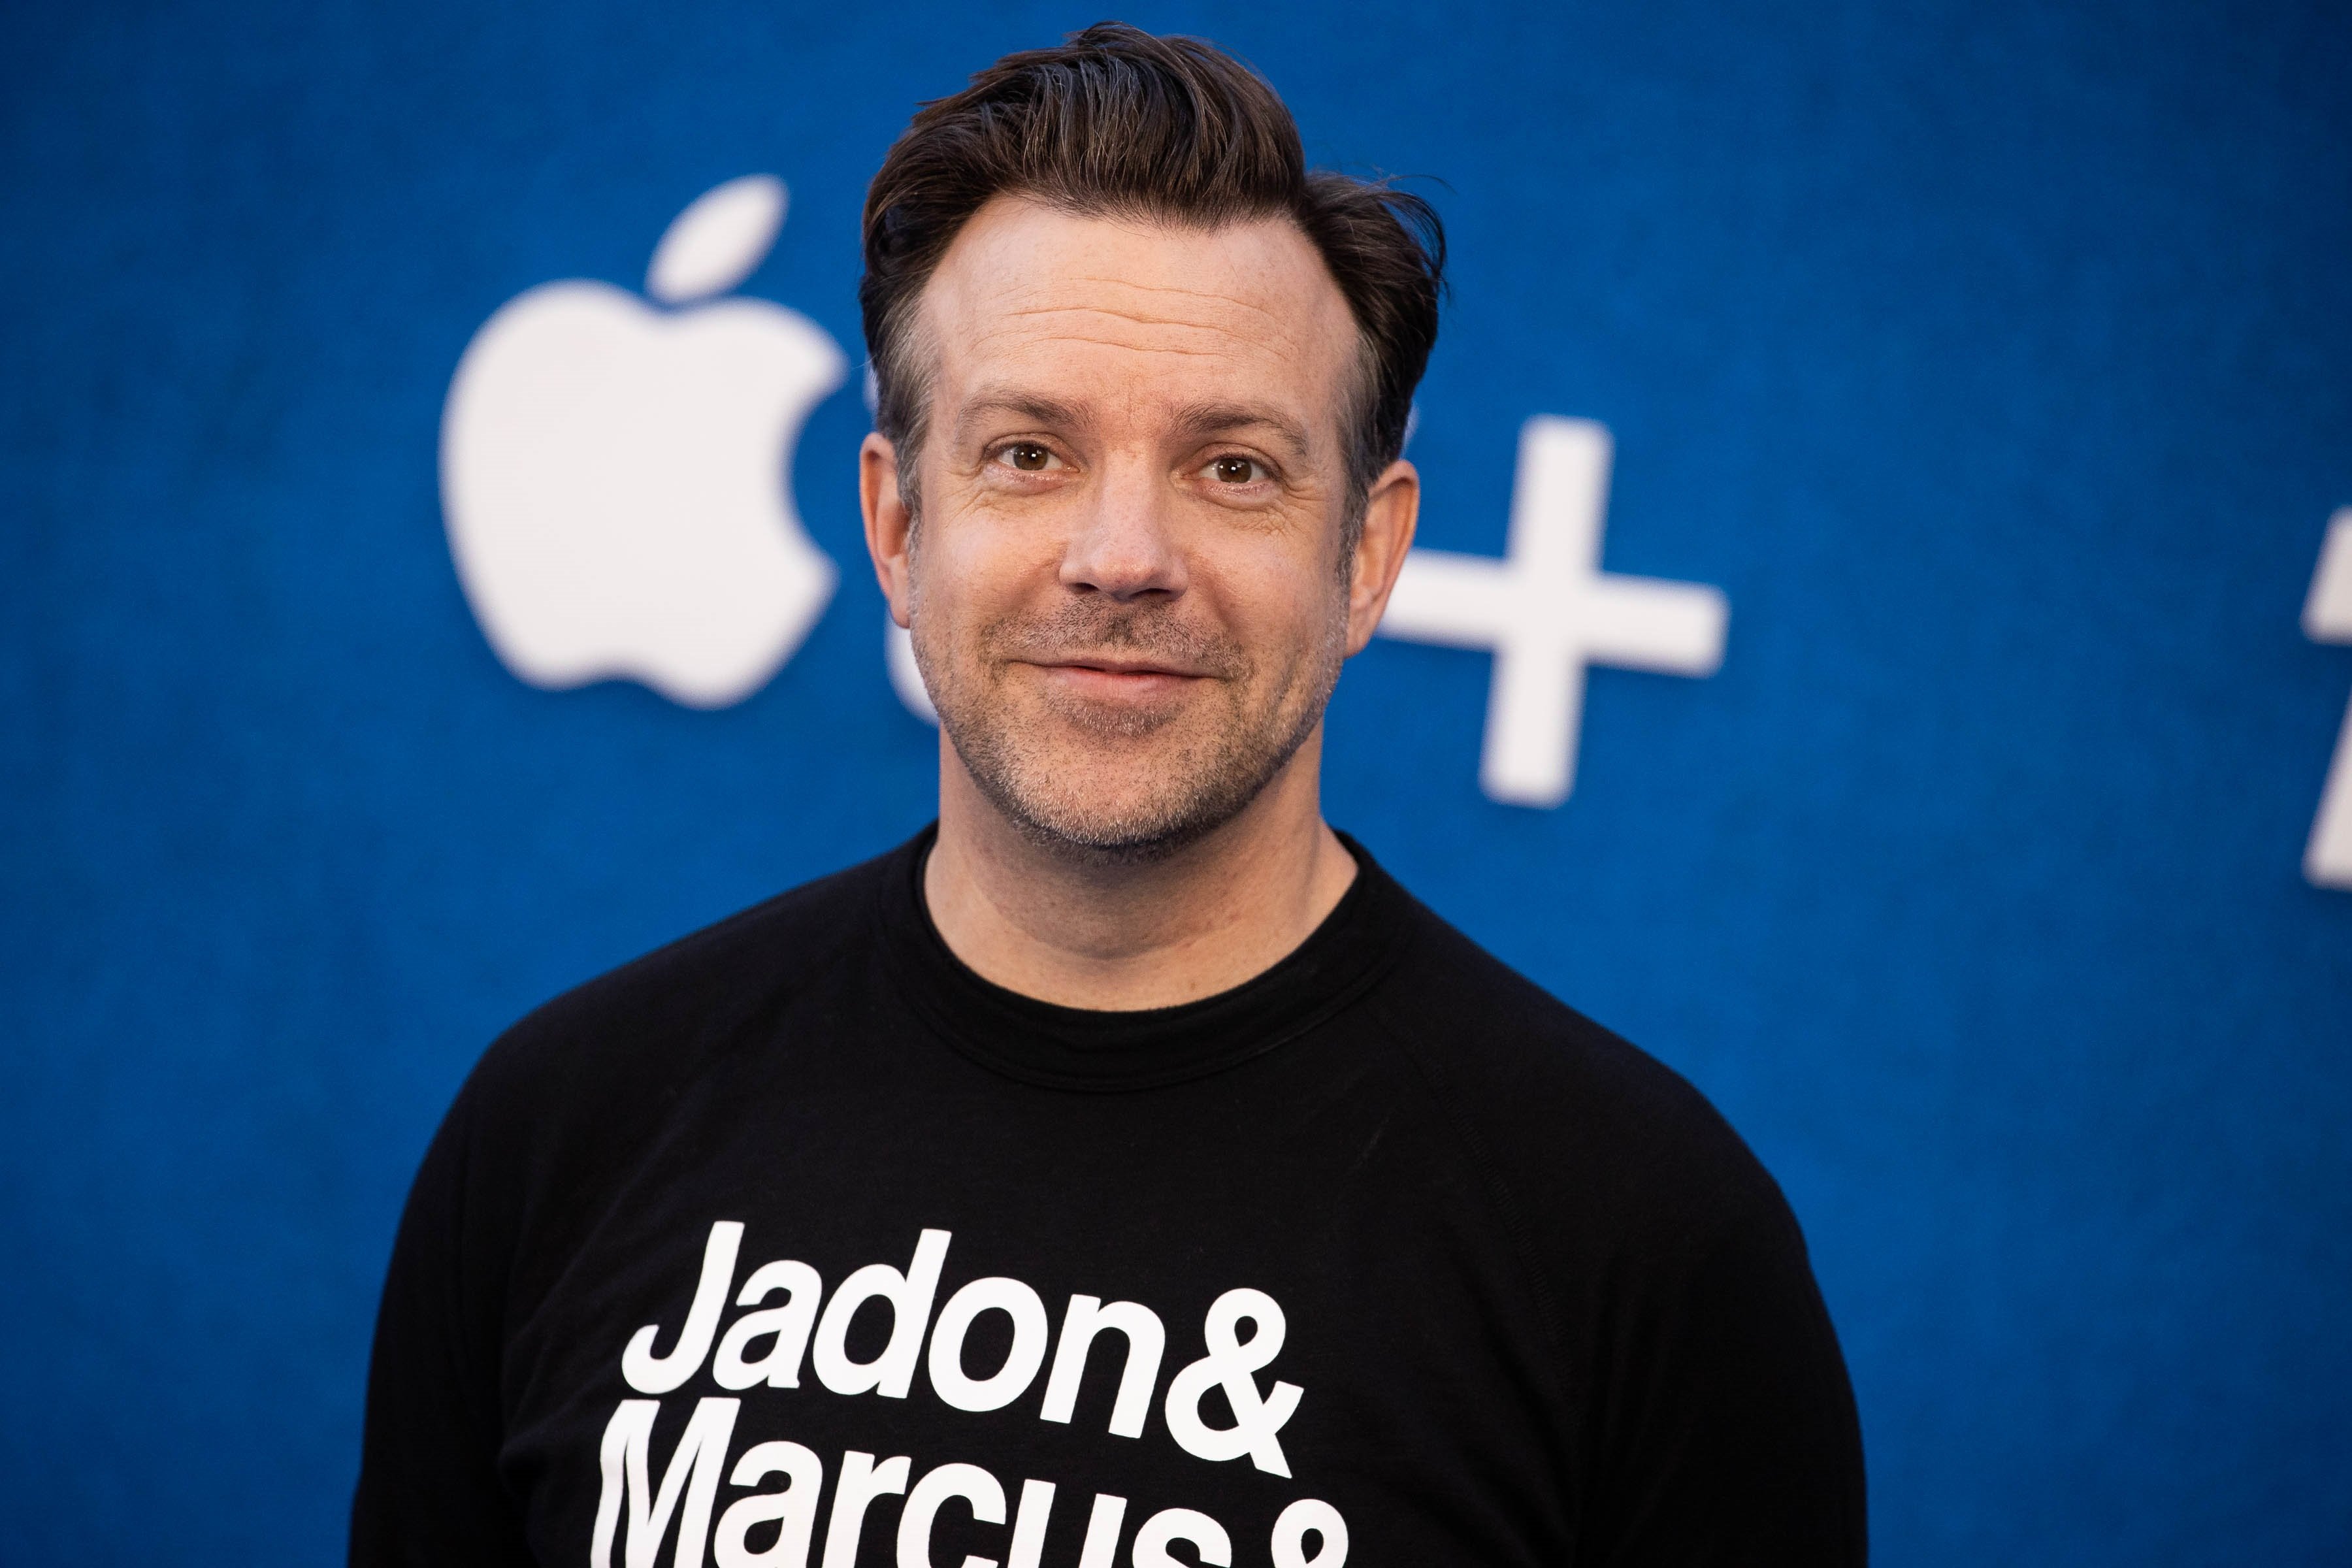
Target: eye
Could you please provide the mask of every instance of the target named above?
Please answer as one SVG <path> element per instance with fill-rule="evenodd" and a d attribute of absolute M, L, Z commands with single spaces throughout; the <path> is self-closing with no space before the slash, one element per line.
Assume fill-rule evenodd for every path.
<path fill-rule="evenodd" d="M 1013 442 L 1000 449 L 996 455 L 997 460 L 1019 471 L 1033 473 L 1048 471 L 1059 465 L 1058 460 L 1049 449 L 1035 442 Z"/>
<path fill-rule="evenodd" d="M 1221 484 L 1240 485 L 1253 483 L 1269 477 L 1262 465 L 1254 459 L 1237 455 L 1227 455 L 1212 460 L 1206 470 L 1208 477 Z"/>

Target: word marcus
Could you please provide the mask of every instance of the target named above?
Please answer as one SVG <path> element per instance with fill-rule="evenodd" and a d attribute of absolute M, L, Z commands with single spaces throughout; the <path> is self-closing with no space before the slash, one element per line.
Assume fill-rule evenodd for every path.
<path fill-rule="evenodd" d="M 825 1469 L 817 1453 L 800 1443 L 772 1439 L 746 1448 L 729 1472 L 726 1461 L 740 1400 L 699 1399 L 657 1487 L 652 1484 L 649 1447 L 659 1400 L 623 1400 L 607 1426 L 599 1451 L 603 1485 L 591 1550 L 591 1568 L 613 1568 L 613 1547 L 625 1514 L 625 1568 L 655 1568 L 673 1515 L 678 1521 L 671 1568 L 701 1568 L 707 1538 L 716 1568 L 807 1568 Z M 820 1568 L 856 1568 L 868 1507 L 883 1495 L 904 1497 L 896 1538 L 896 1568 L 940 1568 L 930 1549 L 934 1524 L 950 1499 L 963 1502 L 975 1523 L 1001 1526 L 1007 1521 L 1006 1489 L 992 1473 L 974 1464 L 956 1462 L 933 1467 L 909 1488 L 912 1460 L 851 1450 L 841 1456 Z M 1232 1538 L 1215 1519 L 1189 1508 L 1168 1508 L 1149 1516 L 1131 1538 L 1130 1568 L 1189 1568 L 1170 1548 L 1186 1542 L 1207 1568 L 1234 1568 Z M 1343 1517 L 1328 1502 L 1306 1498 L 1290 1503 L 1276 1521 L 1267 1549 L 1273 1568 L 1345 1568 L 1349 1539 Z M 1040 1568 L 1057 1487 L 1032 1478 L 1022 1484 L 1003 1568 Z M 1127 1499 L 1097 1492 L 1088 1515 L 1076 1568 L 1115 1568 L 1128 1507 Z M 720 1474 L 740 1489 L 782 1477 L 782 1486 L 735 1500 L 710 1529 Z M 960 1568 L 999 1568 L 997 1559 L 966 1555 Z M 769 1543 L 755 1548 L 751 1538 L 768 1525 L 777 1530 Z"/>
<path fill-rule="evenodd" d="M 792 1259 L 766 1263 L 733 1289 L 744 1225 L 724 1220 L 712 1225 L 688 1315 L 670 1352 L 656 1354 L 661 1325 L 638 1329 L 622 1354 L 623 1376 L 639 1394 L 663 1395 L 682 1387 L 705 1366 L 722 1389 L 797 1388 L 804 1357 L 824 1386 L 836 1394 L 908 1397 L 928 1329 L 931 1390 L 950 1407 L 978 1413 L 1003 1408 L 1024 1395 L 1045 1365 L 1049 1334 L 1044 1300 L 1024 1282 L 998 1276 L 965 1284 L 931 1317 L 950 1233 L 924 1229 L 907 1269 L 874 1263 L 852 1272 L 819 1311 L 823 1283 L 812 1266 Z M 762 1442 L 742 1454 L 728 1479 L 742 1488 L 782 1475 L 785 1486 L 735 1500 L 711 1534 L 711 1517 L 740 1401 L 701 1398 L 656 1488 L 649 1447 L 659 1400 L 623 1399 L 607 1426 L 600 1449 L 602 1489 L 590 1562 L 607 1568 L 625 1516 L 625 1568 L 652 1568 L 674 1516 L 678 1525 L 673 1568 L 698 1568 L 707 1539 L 719 1568 L 801 1568 L 811 1545 L 824 1465 L 814 1452 L 794 1442 Z M 1215 1463 L 1248 1456 L 1260 1470 L 1290 1477 L 1278 1436 L 1304 1396 L 1300 1387 L 1279 1380 L 1261 1395 L 1255 1376 L 1278 1355 L 1286 1331 L 1282 1308 L 1262 1291 L 1239 1288 L 1213 1302 L 1202 1330 L 1208 1353 L 1171 1380 L 1162 1410 L 1170 1433 L 1187 1453 Z M 970 1463 L 938 1466 L 908 1490 L 911 1459 L 851 1452 L 842 1456 L 823 1562 L 829 1568 L 854 1563 L 867 1507 L 879 1495 L 904 1495 L 898 1544 L 899 1568 L 930 1568 L 930 1525 L 948 1498 L 962 1500 L 978 1523 L 1005 1523 L 1006 1492 L 993 1475 Z M 1126 1358 L 1108 1428 L 1112 1436 L 1140 1436 L 1166 1346 L 1165 1327 L 1149 1307 L 1078 1294 L 1067 1304 L 1039 1416 L 1069 1423 L 1093 1342 L 1108 1330 L 1126 1341 Z M 1345 1521 L 1328 1502 L 1302 1499 L 1283 1511 L 1269 1546 L 1276 1568 L 1340 1568 L 1348 1551 Z M 1156 1513 L 1136 1531 L 1129 1559 L 1138 1568 L 1179 1568 L 1167 1546 L 1190 1542 L 1206 1564 L 1230 1564 L 1231 1542 L 1218 1521 L 1189 1509 Z M 1007 1557 L 1009 1568 L 1035 1568 L 1056 1487 L 1033 1479 L 1023 1483 Z M 1126 1500 L 1097 1494 L 1089 1517 L 1079 1568 L 1111 1568 L 1123 1529 Z M 1003 1311 L 1013 1330 L 1003 1364 L 982 1378 L 963 1366 L 963 1344 L 979 1317 Z M 883 1353 L 866 1363 L 847 1352 L 849 1324 L 869 1300 L 889 1308 L 893 1328 Z M 1223 1391 L 1234 1424 L 1212 1427 L 1199 1408 L 1211 1388 Z M 773 1523 L 780 1532 L 764 1551 L 751 1550 L 750 1532 Z M 746 1311 L 719 1333 L 730 1292 Z M 995 1568 L 994 1560 L 968 1558 L 963 1568 Z"/>

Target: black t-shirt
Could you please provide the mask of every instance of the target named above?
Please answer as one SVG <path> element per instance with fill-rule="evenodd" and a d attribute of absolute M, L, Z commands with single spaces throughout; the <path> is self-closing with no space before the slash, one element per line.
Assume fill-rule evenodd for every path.
<path fill-rule="evenodd" d="M 1865 1531 L 1859 1436 L 1846 1376 L 1794 1222 L 1770 1177 L 1690 1086 L 1492 959 L 1412 898 L 1352 844 L 1361 872 L 1324 924 L 1274 968 L 1230 992 L 1177 1007 L 1115 1014 L 1051 1006 L 988 984 L 945 948 L 919 893 L 929 832 L 887 856 L 777 898 L 574 991 L 528 1017 L 485 1055 L 428 1152 L 400 1228 L 377 1331 L 351 1554 L 355 1564 L 980 1568 L 1366 1568 L 1374 1564 L 1862 1563 Z"/>

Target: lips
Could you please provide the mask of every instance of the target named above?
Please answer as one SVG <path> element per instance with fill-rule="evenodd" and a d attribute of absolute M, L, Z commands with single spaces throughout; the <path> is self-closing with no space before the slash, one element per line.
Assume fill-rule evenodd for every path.
<path fill-rule="evenodd" d="M 1175 679 L 1207 679 L 1206 671 L 1163 661 L 1128 658 L 1089 658 L 1034 660 L 1039 667 L 1045 669 L 1086 672 L 1118 678 L 1145 678 L 1160 677 Z"/>
<path fill-rule="evenodd" d="M 1176 692 L 1208 678 L 1193 671 L 1160 663 L 1086 660 L 1082 661 L 1038 661 L 1034 665 L 1049 686 L 1073 695 L 1100 700 L 1148 700 Z"/>

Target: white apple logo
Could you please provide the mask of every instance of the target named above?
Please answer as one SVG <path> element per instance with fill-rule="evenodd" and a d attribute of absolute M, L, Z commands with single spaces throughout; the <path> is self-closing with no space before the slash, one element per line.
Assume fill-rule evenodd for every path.
<path fill-rule="evenodd" d="M 755 174 L 724 184 L 690 204 L 662 237 L 647 273 L 646 292 L 667 310 L 604 283 L 572 279 L 535 287 L 503 305 L 471 339 L 444 405 L 441 459 L 443 501 L 451 550 L 465 593 L 495 652 L 521 680 L 558 689 L 612 677 L 634 678 L 681 704 L 711 709 L 738 702 L 764 684 L 796 648 L 826 605 L 836 583 L 835 563 L 810 541 L 791 502 L 790 458 L 808 413 L 843 381 L 846 360 L 828 334 L 799 314 L 764 300 L 713 299 L 740 282 L 768 252 L 785 214 L 786 188 L 773 177 Z"/>

